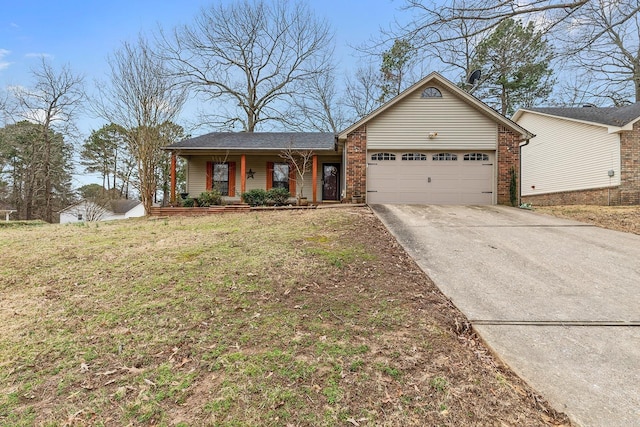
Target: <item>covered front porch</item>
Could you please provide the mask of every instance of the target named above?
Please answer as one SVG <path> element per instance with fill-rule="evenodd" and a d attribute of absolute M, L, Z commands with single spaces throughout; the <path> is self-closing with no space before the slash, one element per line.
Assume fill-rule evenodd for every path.
<path fill-rule="evenodd" d="M 295 204 L 299 198 L 305 198 L 312 204 L 342 201 L 344 190 L 344 171 L 342 159 L 342 151 L 336 142 L 335 135 L 324 133 L 213 133 L 174 144 L 165 148 L 171 152 L 171 177 L 170 202 L 171 206 L 179 206 L 177 183 L 177 160 L 179 156 L 186 160 L 185 180 L 185 191 L 181 191 L 181 199 L 189 198 L 196 199 L 204 192 L 214 189 L 219 191 L 226 205 L 242 203 L 242 195 L 255 189 L 268 190 L 278 187 L 287 191 L 291 194 L 289 204 Z M 307 161 L 302 169 L 293 155 L 307 155 Z"/>

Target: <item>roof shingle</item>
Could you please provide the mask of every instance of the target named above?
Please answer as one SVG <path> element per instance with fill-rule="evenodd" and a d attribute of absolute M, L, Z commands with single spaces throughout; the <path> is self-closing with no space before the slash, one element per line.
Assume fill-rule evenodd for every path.
<path fill-rule="evenodd" d="M 613 126 L 621 127 L 639 118 L 640 116 L 640 102 L 626 106 L 620 107 L 593 107 L 589 106 L 581 107 L 558 107 L 530 108 L 527 110 L 531 111 L 561 117 Z"/>
<path fill-rule="evenodd" d="M 176 149 L 217 149 L 240 150 L 283 150 L 291 148 L 296 149 L 329 150 L 335 150 L 336 142 L 336 135 L 332 133 L 325 133 L 319 132 L 313 133 L 259 132 L 245 132 L 229 133 L 215 132 L 174 143 L 164 148 L 171 150 Z"/>

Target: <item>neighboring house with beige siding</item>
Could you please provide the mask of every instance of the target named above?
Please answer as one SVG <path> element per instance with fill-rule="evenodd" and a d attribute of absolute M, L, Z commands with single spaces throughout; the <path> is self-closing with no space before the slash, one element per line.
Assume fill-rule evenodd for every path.
<path fill-rule="evenodd" d="M 520 109 L 513 117 L 514 121 L 532 131 L 537 136 L 521 148 L 522 168 L 522 201 L 540 205 L 575 204 L 615 205 L 631 205 L 640 203 L 640 103 L 622 107 L 601 108 L 589 106 L 574 108 L 542 108 Z"/>
<path fill-rule="evenodd" d="M 268 189 L 277 185 L 286 187 L 293 195 L 300 178 L 279 155 L 288 148 L 313 150 L 311 177 L 305 179 L 305 195 L 314 203 L 337 201 L 362 201 L 370 203 L 463 204 L 510 204 L 510 184 L 512 176 L 519 177 L 519 146 L 534 135 L 521 126 L 500 114 L 437 73 L 433 72 L 353 125 L 338 134 L 324 133 L 212 133 L 170 145 L 166 149 L 171 152 L 174 160 L 179 156 L 187 159 L 187 190 L 190 197 L 196 197 L 202 192 L 215 187 L 222 188 L 227 202 L 241 202 L 241 193 L 256 188 Z M 175 182 L 171 192 L 175 198 Z"/>

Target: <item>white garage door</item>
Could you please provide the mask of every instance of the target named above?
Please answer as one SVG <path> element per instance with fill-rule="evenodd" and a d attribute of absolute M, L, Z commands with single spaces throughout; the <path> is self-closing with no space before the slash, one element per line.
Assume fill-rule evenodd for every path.
<path fill-rule="evenodd" d="M 368 152 L 367 187 L 367 203 L 442 204 L 473 205 L 473 204 L 484 205 L 493 203 L 494 152 L 372 152 Z"/>

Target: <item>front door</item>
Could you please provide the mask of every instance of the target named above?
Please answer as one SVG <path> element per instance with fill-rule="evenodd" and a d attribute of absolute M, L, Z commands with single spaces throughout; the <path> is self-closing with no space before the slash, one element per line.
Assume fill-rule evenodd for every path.
<path fill-rule="evenodd" d="M 329 200 L 327 201 L 335 200 L 335 201 L 339 200 L 339 187 L 340 165 L 337 163 L 323 163 L 322 192 L 322 201 Z"/>

